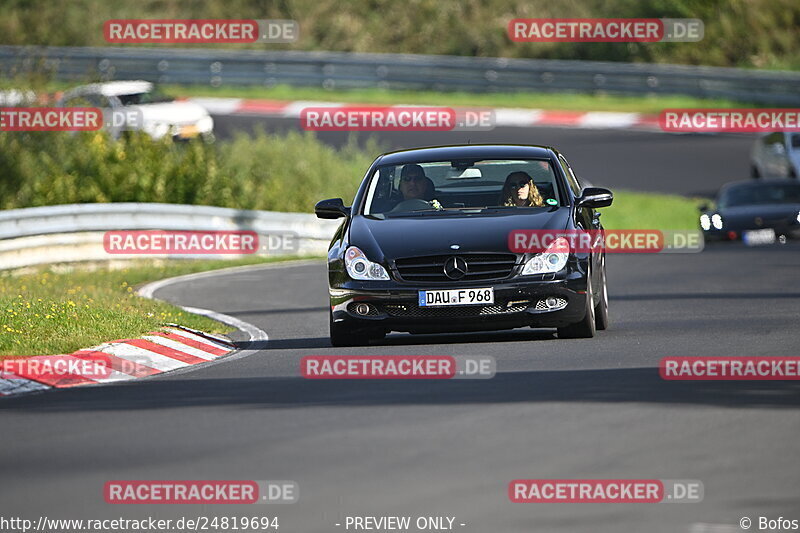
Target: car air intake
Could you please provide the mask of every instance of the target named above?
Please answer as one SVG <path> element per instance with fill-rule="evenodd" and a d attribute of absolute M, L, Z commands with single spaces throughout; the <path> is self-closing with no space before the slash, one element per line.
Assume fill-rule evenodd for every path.
<path fill-rule="evenodd" d="M 469 281 L 485 281 L 505 279 L 510 276 L 517 260 L 517 256 L 513 254 L 448 254 L 444 255 L 426 256 L 397 259 L 395 265 L 400 278 L 407 282 L 432 282 L 455 283 Z M 457 268 L 446 270 L 446 265 L 453 266 L 454 262 Z"/>
<path fill-rule="evenodd" d="M 487 316 L 505 315 L 525 312 L 527 305 L 507 305 L 447 307 L 420 307 L 413 303 L 407 303 L 405 304 L 387 304 L 383 307 L 389 315 L 397 317 L 418 318 L 463 318 Z"/>

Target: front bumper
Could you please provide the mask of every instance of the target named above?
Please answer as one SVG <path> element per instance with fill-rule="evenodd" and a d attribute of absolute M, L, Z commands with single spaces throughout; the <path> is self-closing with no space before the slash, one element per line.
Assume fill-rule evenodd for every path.
<path fill-rule="evenodd" d="M 580 321 L 584 316 L 586 309 L 586 279 L 585 270 L 576 265 L 558 280 L 551 274 L 489 282 L 455 283 L 451 285 L 433 284 L 429 286 L 403 284 L 392 282 L 360 282 L 349 280 L 331 284 L 330 295 L 332 320 L 351 329 L 394 331 L 417 333 L 454 332 L 510 329 L 521 327 L 560 327 Z M 491 305 L 428 307 L 418 307 L 418 290 L 463 289 L 493 287 L 495 303 Z M 559 298 L 567 303 L 554 310 L 543 308 L 542 301 L 549 297 Z M 365 315 L 357 312 L 358 304 L 369 304 L 369 313 Z"/>
<path fill-rule="evenodd" d="M 733 226 L 724 228 L 720 230 L 715 229 L 703 230 L 704 240 L 708 241 L 729 240 L 742 240 L 744 232 L 751 231 L 756 231 L 766 229 L 773 229 L 777 238 L 783 236 L 787 239 L 796 240 L 800 240 L 800 224 L 793 224 L 788 223 L 784 224 L 768 224 L 761 226 L 749 225 L 751 226 Z"/>

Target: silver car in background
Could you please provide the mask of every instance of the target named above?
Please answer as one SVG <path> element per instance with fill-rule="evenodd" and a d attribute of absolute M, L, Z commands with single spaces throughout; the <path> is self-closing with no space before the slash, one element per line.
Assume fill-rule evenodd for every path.
<path fill-rule="evenodd" d="M 139 80 L 134 81 L 114 81 L 81 86 L 65 92 L 58 102 L 59 106 L 89 106 L 116 113 L 124 122 L 108 128 L 112 137 L 118 137 L 123 130 L 137 130 L 142 131 L 154 139 L 170 136 L 177 140 L 182 140 L 198 137 L 209 142 L 214 140 L 213 132 L 214 122 L 207 110 L 194 102 L 180 101 L 160 94 L 151 82 Z"/>
<path fill-rule="evenodd" d="M 751 178 L 774 177 L 797 178 L 800 174 L 800 133 L 794 132 L 772 132 L 761 135 L 756 141 L 751 152 Z"/>

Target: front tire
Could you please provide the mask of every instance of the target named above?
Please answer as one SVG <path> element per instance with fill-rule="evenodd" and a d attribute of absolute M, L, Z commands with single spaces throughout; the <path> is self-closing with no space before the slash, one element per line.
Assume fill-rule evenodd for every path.
<path fill-rule="evenodd" d="M 355 330 L 343 324 L 338 324 L 333 322 L 332 314 L 329 310 L 329 332 L 331 344 L 335 347 L 342 347 L 363 346 L 368 344 L 370 340 L 378 340 L 385 337 L 385 332 L 366 332 L 363 330 Z"/>
<path fill-rule="evenodd" d="M 605 261 L 603 261 L 601 276 L 600 300 L 598 304 L 595 308 L 595 322 L 596 330 L 602 331 L 607 329 L 609 324 L 608 306 L 607 283 L 606 276 Z"/>
<path fill-rule="evenodd" d="M 558 337 L 562 339 L 581 338 L 592 338 L 596 331 L 596 326 L 595 307 L 593 304 L 593 293 L 591 281 L 591 271 L 587 272 L 586 308 L 584 318 L 580 321 L 557 329 Z"/>

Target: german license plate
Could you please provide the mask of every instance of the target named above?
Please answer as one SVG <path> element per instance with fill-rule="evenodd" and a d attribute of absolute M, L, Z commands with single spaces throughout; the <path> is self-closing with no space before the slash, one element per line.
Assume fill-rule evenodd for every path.
<path fill-rule="evenodd" d="M 479 305 L 494 304 L 494 297 L 493 288 L 474 288 L 472 289 L 457 289 L 437 290 L 419 291 L 419 307 L 450 306 Z"/>
<path fill-rule="evenodd" d="M 742 236 L 745 244 L 752 246 L 771 244 L 775 242 L 776 236 L 774 229 L 770 228 L 765 229 L 748 231 L 744 231 Z"/>

